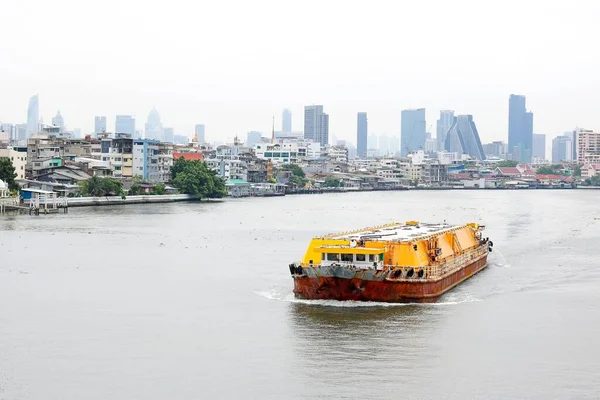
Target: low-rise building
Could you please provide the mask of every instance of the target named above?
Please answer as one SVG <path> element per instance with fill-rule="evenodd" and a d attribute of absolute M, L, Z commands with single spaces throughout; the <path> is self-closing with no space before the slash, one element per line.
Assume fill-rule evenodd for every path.
<path fill-rule="evenodd" d="M 6 158 L 10 159 L 17 175 L 17 178 L 24 179 L 26 175 L 27 157 L 27 147 L 7 147 L 5 148 L 0 148 L 0 158 Z"/>
<path fill-rule="evenodd" d="M 164 142 L 159 144 L 158 152 L 158 171 L 159 175 L 158 182 L 169 182 L 171 179 L 171 168 L 173 165 L 174 160 L 173 149 L 173 144 Z"/>
<path fill-rule="evenodd" d="M 274 143 L 256 143 L 253 148 L 256 157 L 263 159 L 270 160 L 275 164 L 289 163 L 296 164 L 304 161 L 317 159 L 321 157 L 321 147 L 318 142 L 306 141 L 284 141 L 284 140 Z"/>
<path fill-rule="evenodd" d="M 348 150 L 346 146 L 340 145 L 327 146 L 327 159 L 332 162 L 344 163 L 348 163 Z"/>
<path fill-rule="evenodd" d="M 597 176 L 600 171 L 600 164 L 584 164 L 581 168 L 581 177 L 584 179 L 588 179 Z"/>
<path fill-rule="evenodd" d="M 109 139 L 108 153 L 103 153 L 103 160 L 107 158 L 113 173 L 114 177 L 130 178 L 134 176 L 133 145 L 133 139 L 126 137 L 119 137 L 121 138 Z M 107 146 L 105 144 L 107 139 L 102 139 L 103 148 Z"/>
<path fill-rule="evenodd" d="M 225 180 L 240 181 L 247 181 L 248 179 L 247 166 L 240 156 L 245 150 L 239 146 L 239 142 L 237 142 L 232 145 L 223 145 L 219 146 L 213 151 L 209 152 L 209 158 L 205 159 L 205 161 L 208 167 L 216 171 L 221 178 Z"/>
<path fill-rule="evenodd" d="M 159 140 L 141 139 L 135 139 L 133 142 L 133 177 L 138 176 L 144 180 L 152 182 L 158 182 L 160 177 L 159 166 Z"/>
<path fill-rule="evenodd" d="M 40 160 L 59 159 L 64 156 L 64 141 L 46 133 L 38 133 L 29 137 L 27 141 L 27 148 L 28 152 L 27 157 L 26 172 L 26 176 L 34 176 L 34 163 Z M 38 164 L 39 167 L 42 164 Z"/>
<path fill-rule="evenodd" d="M 58 166 L 60 167 L 50 168 L 39 174 L 35 179 L 42 182 L 50 182 L 59 183 L 65 185 L 77 185 L 78 183 L 89 179 L 91 176 L 84 171 L 78 167 L 74 166 Z"/>

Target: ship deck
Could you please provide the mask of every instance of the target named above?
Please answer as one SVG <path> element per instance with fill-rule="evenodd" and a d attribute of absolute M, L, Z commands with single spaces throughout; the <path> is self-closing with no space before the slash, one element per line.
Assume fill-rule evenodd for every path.
<path fill-rule="evenodd" d="M 463 225 L 452 225 L 445 223 L 420 223 L 416 224 L 396 223 L 391 224 L 345 232 L 327 235 L 326 239 L 339 239 L 354 240 L 364 239 L 378 241 L 393 241 L 397 242 L 418 240 L 436 234 L 462 227 Z"/>

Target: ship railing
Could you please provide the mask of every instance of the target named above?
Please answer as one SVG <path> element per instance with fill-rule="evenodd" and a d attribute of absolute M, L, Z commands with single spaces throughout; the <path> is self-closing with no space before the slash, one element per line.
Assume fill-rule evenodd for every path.
<path fill-rule="evenodd" d="M 339 266 L 348 267 L 357 270 L 381 270 L 385 268 L 385 265 L 381 262 L 361 262 L 339 261 L 333 261 L 335 262 L 320 263 L 318 264 L 302 262 L 298 264 L 304 267 L 332 267 Z"/>
<path fill-rule="evenodd" d="M 412 266 L 386 265 L 384 269 L 390 269 L 389 278 L 392 279 L 414 279 L 419 278 L 423 279 L 432 278 L 436 278 L 444 276 L 459 269 L 472 262 L 480 258 L 487 252 L 487 247 L 481 246 L 472 251 L 467 251 L 449 260 L 442 261 L 441 263 L 437 264 L 421 266 Z"/>
<path fill-rule="evenodd" d="M 393 265 L 386 265 L 379 261 L 375 265 L 370 263 L 360 264 L 362 263 L 338 261 L 331 263 L 321 264 L 307 263 L 303 262 L 298 264 L 304 267 L 321 267 L 342 266 L 351 268 L 357 270 L 389 270 L 391 279 L 421 278 L 421 279 L 441 277 L 451 272 L 453 272 L 478 259 L 489 251 L 486 246 L 480 246 L 472 251 L 468 250 L 459 255 L 447 260 L 442 261 L 438 264 L 419 266 Z M 423 271 L 422 276 L 418 276 L 419 271 Z"/>

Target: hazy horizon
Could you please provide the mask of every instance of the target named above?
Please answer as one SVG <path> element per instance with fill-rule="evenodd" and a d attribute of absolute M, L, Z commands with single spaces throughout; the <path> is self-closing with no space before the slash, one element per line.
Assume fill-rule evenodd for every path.
<path fill-rule="evenodd" d="M 143 129 L 149 111 L 156 106 L 164 126 L 173 127 L 176 135 L 193 135 L 194 124 L 205 124 L 207 141 L 226 141 L 252 130 L 270 134 L 273 114 L 276 129 L 280 129 L 282 108 L 292 109 L 292 129 L 303 130 L 303 106 L 321 103 L 330 117 L 330 136 L 356 142 L 356 112 L 368 112 L 370 134 L 400 136 L 400 111 L 405 108 L 426 108 L 427 129 L 435 136 L 435 125 L 441 108 L 473 115 L 483 142 L 507 139 L 509 94 L 525 94 L 528 108 L 534 113 L 534 133 L 547 134 L 547 141 L 577 126 L 596 130 L 600 129 L 598 96 L 600 58 L 595 51 L 595 30 L 600 11 L 600 4 L 592 1 L 564 2 L 522 2 L 511 0 L 496 5 L 464 0 L 452 2 L 429 1 L 407 4 L 391 2 L 281 2 L 260 0 L 250 3 L 234 1 L 192 5 L 179 1 L 168 2 L 168 7 L 137 1 L 124 2 L 106 1 L 93 8 L 85 3 L 61 0 L 51 2 L 35 1 L 3 4 L 2 28 L 8 40 L 1 41 L 0 122 L 25 123 L 30 96 L 40 93 L 40 116 L 49 124 L 59 108 L 69 129 L 81 128 L 83 134 L 93 132 L 95 115 L 106 115 L 108 131 L 113 131 L 115 114 L 134 114 L 137 129 Z"/>

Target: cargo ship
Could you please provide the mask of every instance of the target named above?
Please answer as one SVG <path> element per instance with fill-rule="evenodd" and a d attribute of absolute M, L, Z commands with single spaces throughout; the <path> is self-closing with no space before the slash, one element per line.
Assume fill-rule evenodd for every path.
<path fill-rule="evenodd" d="M 405 223 L 395 223 L 312 238 L 302 262 L 289 264 L 289 269 L 294 282 L 294 292 L 297 298 L 389 302 L 433 302 L 441 295 L 477 273 L 486 267 L 488 254 L 492 251 L 493 242 L 483 236 L 484 226 L 474 223 L 458 225 L 427 223 L 409 221 Z"/>

